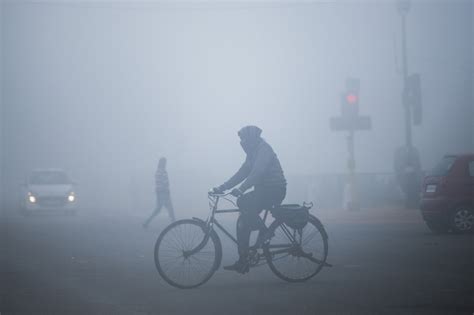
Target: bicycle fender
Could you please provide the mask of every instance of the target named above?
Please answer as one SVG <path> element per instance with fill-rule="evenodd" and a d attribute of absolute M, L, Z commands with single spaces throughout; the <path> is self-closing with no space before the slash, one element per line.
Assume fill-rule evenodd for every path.
<path fill-rule="evenodd" d="M 323 224 L 322 223 L 318 218 L 311 214 L 310 215 L 311 219 L 313 219 L 318 226 L 319 227 L 321 228 L 322 235 L 325 240 L 328 240 L 328 235 L 325 229 Z"/>
<path fill-rule="evenodd" d="M 321 229 L 322 235 L 325 240 L 328 240 L 328 235 L 324 227 L 324 226 L 320 220 L 316 217 L 310 214 L 310 216 Z M 333 265 L 325 261 L 323 265 L 326 267 L 333 267 Z"/>
<path fill-rule="evenodd" d="M 207 233 L 206 228 L 205 230 L 206 226 L 206 222 L 205 221 L 201 219 L 196 217 L 192 217 L 192 221 L 193 220 L 202 224 L 203 226 L 203 232 L 206 233 Z M 214 231 L 213 231 L 214 233 L 216 232 Z"/>
<path fill-rule="evenodd" d="M 205 223 L 205 221 L 201 219 L 196 217 L 192 217 L 192 220 L 199 221 L 197 222 Z"/>

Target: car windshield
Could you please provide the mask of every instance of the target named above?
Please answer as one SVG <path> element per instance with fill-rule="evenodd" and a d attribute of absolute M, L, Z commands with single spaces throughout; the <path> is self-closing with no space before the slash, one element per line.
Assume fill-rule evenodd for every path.
<path fill-rule="evenodd" d="M 444 157 L 432 170 L 429 174 L 431 176 L 445 176 L 450 170 L 456 158 L 457 157 L 451 156 L 447 157 Z"/>
<path fill-rule="evenodd" d="M 42 172 L 33 172 L 30 178 L 30 183 L 34 185 L 59 185 L 70 184 L 70 182 L 67 176 L 64 172 L 50 171 L 46 171 Z"/>

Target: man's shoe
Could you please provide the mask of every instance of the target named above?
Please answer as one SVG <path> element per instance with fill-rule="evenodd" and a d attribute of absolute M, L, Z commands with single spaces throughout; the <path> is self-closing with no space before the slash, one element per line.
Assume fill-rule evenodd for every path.
<path fill-rule="evenodd" d="M 240 259 L 232 265 L 224 266 L 223 269 L 226 270 L 232 271 L 236 271 L 242 274 L 243 274 L 249 271 L 249 263 L 244 260 L 240 260 Z"/>

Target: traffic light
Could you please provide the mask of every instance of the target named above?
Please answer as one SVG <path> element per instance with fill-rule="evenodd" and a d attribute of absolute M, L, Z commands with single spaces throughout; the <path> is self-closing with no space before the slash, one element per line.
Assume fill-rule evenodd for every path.
<path fill-rule="evenodd" d="M 346 81 L 346 87 L 345 91 L 342 95 L 341 106 L 341 112 L 343 117 L 350 119 L 354 118 L 359 116 L 359 94 L 360 80 L 355 78 L 348 78 Z"/>

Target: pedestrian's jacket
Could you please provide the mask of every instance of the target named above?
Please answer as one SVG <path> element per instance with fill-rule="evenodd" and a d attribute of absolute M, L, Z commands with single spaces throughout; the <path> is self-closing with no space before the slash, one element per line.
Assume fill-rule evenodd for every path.
<path fill-rule="evenodd" d="M 261 139 L 254 151 L 248 153 L 245 161 L 236 174 L 231 177 L 228 181 L 222 185 L 225 190 L 230 189 L 243 181 L 239 189 L 243 192 L 254 186 L 256 190 L 286 187 L 286 180 L 278 158 L 270 145 L 265 140 Z"/>
<path fill-rule="evenodd" d="M 168 175 L 166 169 L 160 168 L 158 168 L 155 174 L 155 188 L 157 193 L 169 193 L 169 182 Z"/>

